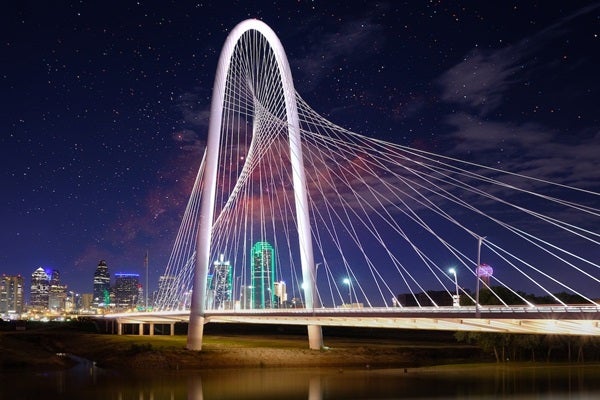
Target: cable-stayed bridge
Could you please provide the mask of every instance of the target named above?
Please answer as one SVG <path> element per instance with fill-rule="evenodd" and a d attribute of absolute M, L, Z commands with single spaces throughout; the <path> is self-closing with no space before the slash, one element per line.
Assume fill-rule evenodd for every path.
<path fill-rule="evenodd" d="M 557 175 L 557 182 L 478 164 L 353 133 L 321 117 L 295 91 L 290 68 L 281 43 L 273 31 L 259 20 L 246 20 L 234 28 L 226 40 L 219 61 L 213 91 L 207 147 L 166 270 L 161 279 L 155 312 L 114 316 L 130 323 L 189 320 L 188 349 L 201 349 L 203 324 L 210 321 L 307 324 L 311 349 L 322 347 L 321 325 L 365 326 L 534 333 L 600 334 L 600 298 L 599 192 L 571 185 L 566 177 Z"/>

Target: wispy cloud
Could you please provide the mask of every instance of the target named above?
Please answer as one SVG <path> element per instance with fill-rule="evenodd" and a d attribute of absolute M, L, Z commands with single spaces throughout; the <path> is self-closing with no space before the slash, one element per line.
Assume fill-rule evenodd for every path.
<path fill-rule="evenodd" d="M 477 153 L 485 154 L 484 164 L 496 166 L 509 171 L 583 188 L 597 188 L 600 181 L 600 132 L 581 135 L 580 141 L 575 144 L 561 140 L 561 132 L 533 123 L 514 123 L 491 121 L 465 113 L 449 115 L 445 122 L 454 129 L 449 136 L 454 142 L 452 152 L 456 154 L 469 154 L 469 158 L 478 158 Z"/>
<path fill-rule="evenodd" d="M 186 125 L 193 128 L 207 128 L 209 123 L 210 109 L 210 101 L 200 101 L 199 95 L 196 92 L 190 91 L 182 94 L 177 105 L 177 106 Z"/>
<path fill-rule="evenodd" d="M 332 68 L 348 56 L 352 56 L 353 62 L 361 57 L 365 58 L 376 52 L 377 47 L 382 45 L 385 38 L 382 27 L 373 21 L 372 17 L 368 15 L 360 19 L 350 19 L 340 24 L 339 29 L 334 32 L 323 32 L 316 26 L 308 23 L 299 34 L 313 36 L 317 35 L 314 31 L 318 31 L 318 39 L 310 40 L 311 45 L 301 56 L 290 60 L 293 70 L 296 86 L 301 86 L 303 92 L 315 89 Z M 357 54 L 357 49 L 361 49 L 361 53 Z"/>
<path fill-rule="evenodd" d="M 447 102 L 454 103 L 468 107 L 471 111 L 480 115 L 487 115 L 503 103 L 505 93 L 512 85 L 524 81 L 534 69 L 536 61 L 531 55 L 543 48 L 550 40 L 564 32 L 566 25 L 577 18 L 599 8 L 600 4 L 595 4 L 579 10 L 563 18 L 538 32 L 515 43 L 496 50 L 484 50 L 477 48 L 473 49 L 464 56 L 462 61 L 441 75 L 437 82 L 441 89 L 441 99 Z"/>
<path fill-rule="evenodd" d="M 504 94 L 511 84 L 518 79 L 515 74 L 519 69 L 519 64 L 524 58 L 526 51 L 518 47 L 509 47 L 493 52 L 487 52 L 476 49 L 465 56 L 463 61 L 444 73 L 438 81 L 442 88 L 441 99 L 446 102 L 457 103 L 469 107 L 474 111 L 480 114 L 486 114 L 495 109 L 502 103 Z"/>
<path fill-rule="evenodd" d="M 201 155 L 205 146 L 206 141 L 200 138 L 198 134 L 194 130 L 188 129 L 183 129 L 176 132 L 172 135 L 173 140 L 179 145 L 180 149 L 187 151 L 191 151 Z"/>
<path fill-rule="evenodd" d="M 600 4 L 595 4 L 564 17 L 555 23 L 511 45 L 495 50 L 473 49 L 465 55 L 462 61 L 442 74 L 436 81 L 440 89 L 440 99 L 455 106 L 456 112 L 445 117 L 444 121 L 452 130 L 448 136 L 453 142 L 452 153 L 460 156 L 465 154 L 488 165 L 492 164 L 507 170 L 579 187 L 597 187 L 600 177 L 600 162 L 597 156 L 600 152 L 600 133 L 588 130 L 576 132 L 576 140 L 555 128 L 544 125 L 542 121 L 524 123 L 521 118 L 512 120 L 508 115 L 496 116 L 495 112 L 506 104 L 506 99 L 515 85 L 524 83 L 539 68 L 543 58 L 537 56 L 556 38 L 569 32 L 570 24 L 577 18 L 599 8 Z M 479 152 L 485 159 L 477 158 Z"/>

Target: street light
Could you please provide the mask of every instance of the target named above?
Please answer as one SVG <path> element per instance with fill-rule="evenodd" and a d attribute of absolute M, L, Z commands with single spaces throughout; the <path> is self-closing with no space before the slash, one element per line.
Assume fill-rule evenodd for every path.
<path fill-rule="evenodd" d="M 344 278 L 343 283 L 348 285 L 349 295 L 349 303 L 351 306 L 352 302 L 352 295 L 351 286 L 351 282 L 350 278 Z"/>
<path fill-rule="evenodd" d="M 319 262 L 315 264 L 315 268 L 312 272 L 312 276 L 313 280 L 312 285 L 312 307 L 314 313 L 315 306 L 316 307 L 321 307 L 319 298 L 317 282 L 317 274 L 319 266 L 324 263 Z"/>
<path fill-rule="evenodd" d="M 450 268 L 448 272 L 454 276 L 456 294 L 453 299 L 453 306 L 457 306 L 456 307 L 460 306 L 459 288 L 458 286 L 457 277 L 457 273 L 455 269 L 456 268 Z"/>
<path fill-rule="evenodd" d="M 480 316 L 479 297 L 480 279 L 479 272 L 480 274 L 481 260 L 481 249 L 482 243 L 485 238 L 486 237 L 482 237 L 478 236 L 478 241 L 477 262 L 476 269 L 475 273 L 477 281 L 476 282 L 476 300 L 475 298 L 476 306 L 476 317 L 479 318 Z"/>

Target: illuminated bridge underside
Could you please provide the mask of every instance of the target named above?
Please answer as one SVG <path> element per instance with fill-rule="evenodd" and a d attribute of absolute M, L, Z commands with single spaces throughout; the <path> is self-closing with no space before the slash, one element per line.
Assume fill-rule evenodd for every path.
<path fill-rule="evenodd" d="M 477 318 L 475 307 L 463 307 L 459 310 L 453 308 L 433 308 L 371 309 L 299 309 L 291 311 L 271 310 L 257 311 L 253 310 L 208 312 L 206 318 L 207 323 L 237 323 L 334 326 L 431 330 L 487 332 L 508 333 L 577 335 L 600 336 L 600 307 L 537 307 L 533 309 L 522 307 L 487 307 L 479 309 L 481 317 Z M 107 315 L 106 318 L 113 319 L 120 323 L 125 324 L 189 322 L 189 312 L 177 311 L 156 313 L 132 313 Z"/>

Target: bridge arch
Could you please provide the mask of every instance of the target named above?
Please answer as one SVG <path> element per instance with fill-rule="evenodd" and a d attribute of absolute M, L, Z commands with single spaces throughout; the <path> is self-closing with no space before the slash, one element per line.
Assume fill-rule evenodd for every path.
<path fill-rule="evenodd" d="M 296 97 L 291 71 L 283 46 L 273 30 L 260 20 L 250 19 L 238 24 L 227 37 L 221 52 L 216 72 L 211 103 L 203 185 L 198 226 L 192 297 L 190 307 L 190 317 L 187 346 L 191 350 L 201 350 L 206 308 L 207 282 L 215 207 L 218 161 L 221 140 L 225 99 L 229 88 L 237 83 L 246 84 L 256 102 L 260 103 L 261 94 L 265 90 L 254 77 L 247 76 L 242 82 L 234 82 L 230 81 L 232 60 L 237 53 L 241 41 L 246 37 L 253 35 L 267 45 L 255 50 L 260 53 L 267 53 L 275 59 L 277 70 L 275 74 L 280 82 L 267 82 L 267 85 L 275 84 L 279 89 L 285 105 L 285 114 L 292 168 L 292 175 L 298 232 L 302 277 L 305 283 L 304 294 L 306 308 L 313 308 L 318 306 L 315 283 L 315 268 L 310 227 L 309 211 Z M 321 327 L 317 325 L 308 325 L 309 347 L 313 349 L 320 349 L 323 345 Z"/>

